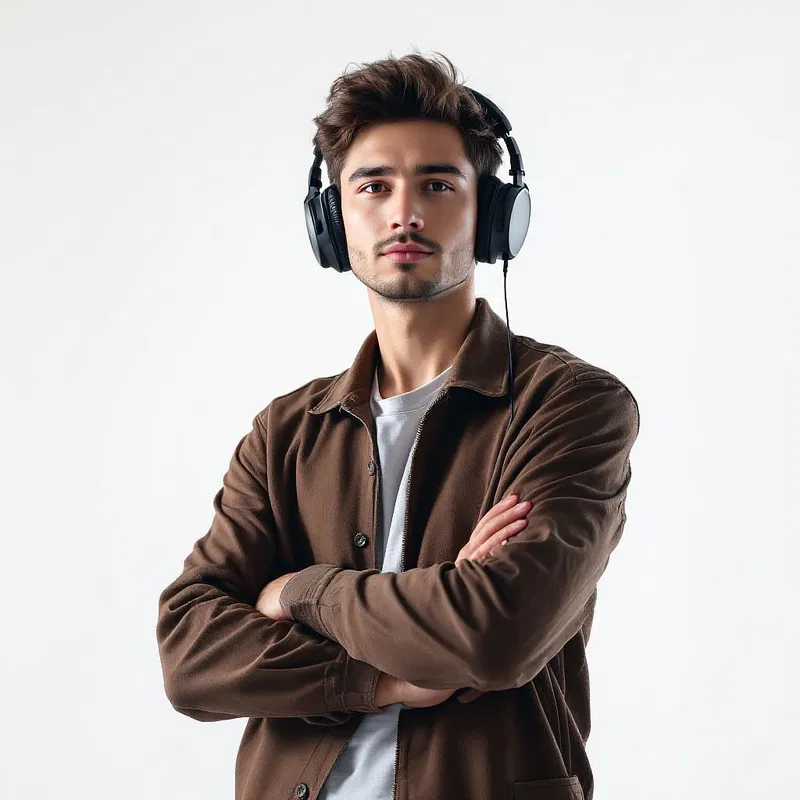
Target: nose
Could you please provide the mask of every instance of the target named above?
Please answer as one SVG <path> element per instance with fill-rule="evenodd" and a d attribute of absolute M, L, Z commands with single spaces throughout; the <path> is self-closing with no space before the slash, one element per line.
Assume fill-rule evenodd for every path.
<path fill-rule="evenodd" d="M 413 186 L 403 186 L 398 183 L 393 190 L 393 195 L 391 202 L 387 204 L 389 228 L 394 235 L 403 230 L 420 231 L 424 226 L 423 215 L 419 200 Z"/>

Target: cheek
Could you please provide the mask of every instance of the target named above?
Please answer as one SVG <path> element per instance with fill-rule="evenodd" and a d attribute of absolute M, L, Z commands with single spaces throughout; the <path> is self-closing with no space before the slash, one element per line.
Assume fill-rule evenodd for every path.
<path fill-rule="evenodd" d="M 477 206 L 476 198 L 465 196 L 462 195 L 458 202 L 452 203 L 446 210 L 446 214 L 450 227 L 454 230 L 465 231 L 474 230 L 476 224 Z"/>
<path fill-rule="evenodd" d="M 344 203 L 342 205 L 342 217 L 346 235 L 350 243 L 364 245 L 375 239 L 379 226 L 379 220 L 375 219 L 374 216 L 366 213 L 362 210 L 357 210 Z"/>
<path fill-rule="evenodd" d="M 465 223 L 465 228 L 473 238 L 477 230 L 477 197 L 471 197 L 469 202 L 465 211 L 466 222 Z"/>
<path fill-rule="evenodd" d="M 448 215 L 442 222 L 442 230 L 446 230 L 449 240 L 453 243 L 454 249 L 462 249 L 473 244 L 477 228 L 476 209 L 475 204 L 470 204 Z"/>

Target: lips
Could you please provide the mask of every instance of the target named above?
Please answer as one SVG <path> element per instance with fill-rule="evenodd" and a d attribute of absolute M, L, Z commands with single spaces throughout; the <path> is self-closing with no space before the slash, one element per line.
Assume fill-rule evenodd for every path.
<path fill-rule="evenodd" d="M 392 250 L 382 254 L 385 258 L 394 263 L 409 263 L 421 261 L 430 257 L 432 253 L 427 251 L 413 250 Z"/>
<path fill-rule="evenodd" d="M 411 247 L 405 246 L 392 246 L 383 252 L 382 255 L 387 255 L 391 253 L 410 253 L 429 254 L 432 252 L 416 246 Z"/>

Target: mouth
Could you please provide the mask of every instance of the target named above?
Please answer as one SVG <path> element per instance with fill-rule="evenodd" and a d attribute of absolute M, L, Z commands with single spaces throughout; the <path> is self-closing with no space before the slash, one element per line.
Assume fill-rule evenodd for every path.
<path fill-rule="evenodd" d="M 407 250 L 405 251 L 399 250 L 397 251 L 392 251 L 381 254 L 384 257 L 395 263 L 401 263 L 416 262 L 426 259 L 434 253 L 414 250 Z"/>

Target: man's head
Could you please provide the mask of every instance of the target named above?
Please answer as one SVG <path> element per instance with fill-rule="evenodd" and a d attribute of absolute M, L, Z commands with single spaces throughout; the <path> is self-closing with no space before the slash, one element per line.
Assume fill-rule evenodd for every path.
<path fill-rule="evenodd" d="M 364 64 L 358 71 L 339 76 L 332 86 L 324 113 L 314 119 L 318 130 L 315 139 L 326 163 L 330 180 L 338 187 L 351 267 L 357 278 L 380 296 L 395 300 L 428 300 L 464 282 L 475 267 L 474 246 L 476 227 L 478 177 L 482 174 L 495 174 L 502 161 L 502 148 L 484 118 L 481 107 L 458 81 L 455 66 L 443 55 L 446 65 L 416 54 Z M 431 253 L 420 260 L 408 261 L 386 254 L 386 249 L 399 244 L 411 245 Z"/>

